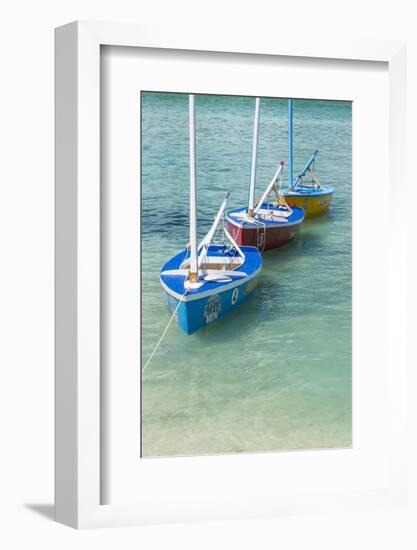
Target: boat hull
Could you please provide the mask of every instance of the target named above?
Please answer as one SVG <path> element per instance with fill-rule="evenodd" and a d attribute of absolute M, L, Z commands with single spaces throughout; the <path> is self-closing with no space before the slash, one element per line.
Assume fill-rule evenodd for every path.
<path fill-rule="evenodd" d="M 265 228 L 262 226 L 255 228 L 248 228 L 244 226 L 237 226 L 230 222 L 227 222 L 228 230 L 238 245 L 256 246 L 261 251 L 278 248 L 287 244 L 293 240 L 298 236 L 300 230 L 301 224 L 293 225 L 295 226 L 272 228 Z"/>
<path fill-rule="evenodd" d="M 179 326 L 185 334 L 192 334 L 206 325 L 218 320 L 235 309 L 250 297 L 256 287 L 262 266 L 262 258 L 258 250 L 254 247 L 241 247 L 245 259 L 238 269 L 233 270 L 219 270 L 215 267 L 212 273 L 216 273 L 213 279 L 208 280 L 205 278 L 211 270 L 203 270 L 199 275 L 199 280 L 196 287 L 192 288 L 186 287 L 185 283 L 188 277 L 188 270 L 181 268 L 188 255 L 187 249 L 175 256 L 162 267 L 160 275 L 160 281 L 165 294 L 166 303 L 171 314 L 175 316 Z M 209 247 L 210 258 L 231 258 L 239 256 L 230 256 L 229 247 L 222 245 L 213 245 Z"/>
<path fill-rule="evenodd" d="M 302 208 L 296 208 L 291 216 L 286 223 L 262 221 L 256 223 L 240 222 L 234 217 L 234 212 L 241 212 L 242 209 L 229 212 L 226 220 L 228 231 L 239 246 L 256 246 L 261 253 L 262 251 L 278 248 L 289 243 L 298 236 L 304 218 L 304 214 Z"/>
<path fill-rule="evenodd" d="M 290 206 L 297 206 L 304 209 L 306 219 L 324 214 L 329 210 L 334 194 L 334 190 L 331 188 L 324 188 L 322 192 L 314 191 L 310 193 L 306 192 L 296 192 L 288 191 L 283 193 L 284 196 L 287 202 Z"/>
<path fill-rule="evenodd" d="M 210 295 L 198 299 L 187 301 L 180 301 L 167 292 L 165 292 L 166 303 L 168 308 L 171 313 L 176 315 L 176 319 L 179 326 L 185 334 L 192 334 L 207 325 L 222 318 L 227 314 L 237 308 L 248 299 L 256 287 L 258 280 L 258 274 L 250 280 L 245 282 L 243 281 L 232 288 L 227 288 Z"/>

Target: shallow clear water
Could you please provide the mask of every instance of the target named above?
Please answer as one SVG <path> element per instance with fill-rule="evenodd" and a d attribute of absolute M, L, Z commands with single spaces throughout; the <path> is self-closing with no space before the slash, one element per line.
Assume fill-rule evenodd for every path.
<path fill-rule="evenodd" d="M 251 298 L 233 313 L 187 337 L 173 322 L 142 379 L 142 455 L 156 456 L 342 447 L 351 446 L 351 103 L 295 100 L 294 105 L 294 171 L 300 170 L 316 148 L 320 150 L 316 171 L 321 182 L 333 185 L 336 189 L 331 211 L 323 217 L 304 221 L 299 238 L 284 248 L 266 253 L 258 287 Z M 189 160 L 188 155 L 188 96 L 178 94 L 142 93 L 142 368 L 147 360 L 170 318 L 159 282 L 159 270 L 163 263 L 183 248 L 188 241 Z M 230 207 L 244 206 L 247 202 L 250 173 L 254 108 L 254 98 L 215 96 L 197 96 L 196 101 L 198 208 L 198 237 L 204 237 L 227 189 L 231 191 Z M 282 159 L 287 160 L 287 100 L 262 99 L 257 178 L 257 196 L 264 189 Z"/>

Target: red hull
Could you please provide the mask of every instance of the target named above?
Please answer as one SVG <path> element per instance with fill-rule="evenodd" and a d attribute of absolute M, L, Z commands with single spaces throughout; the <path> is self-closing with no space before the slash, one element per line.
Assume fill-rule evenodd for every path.
<path fill-rule="evenodd" d="M 288 226 L 283 225 L 276 227 L 266 227 L 260 226 L 256 228 L 251 228 L 243 226 L 238 226 L 227 220 L 227 228 L 229 232 L 238 245 L 255 246 L 261 251 L 277 248 L 282 246 L 292 241 L 299 234 L 301 223 L 296 224 L 292 224 Z"/>

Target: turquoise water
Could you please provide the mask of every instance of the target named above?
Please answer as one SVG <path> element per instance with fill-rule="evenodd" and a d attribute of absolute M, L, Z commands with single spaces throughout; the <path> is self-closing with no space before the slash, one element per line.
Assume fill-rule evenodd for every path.
<path fill-rule="evenodd" d="M 184 335 L 174 321 L 150 364 L 142 375 L 142 456 L 182 455 L 346 447 L 351 444 L 351 103 L 297 100 L 294 104 L 294 170 L 300 170 L 316 147 L 320 152 L 316 169 L 321 182 L 333 185 L 336 189 L 331 211 L 327 215 L 304 222 L 298 239 L 285 247 L 265 253 L 262 273 L 253 297 L 233 313 L 190 336 Z M 189 160 L 188 155 L 188 96 L 180 94 L 142 93 L 142 368 L 169 320 L 159 279 L 159 269 L 165 261 L 183 248 L 188 241 Z M 216 96 L 196 96 L 198 209 L 199 239 L 207 231 L 226 191 L 231 191 L 230 208 L 246 205 L 249 184 L 254 108 L 254 98 Z M 257 196 L 264 189 L 282 159 L 287 160 L 287 100 L 262 98 L 257 179 Z"/>

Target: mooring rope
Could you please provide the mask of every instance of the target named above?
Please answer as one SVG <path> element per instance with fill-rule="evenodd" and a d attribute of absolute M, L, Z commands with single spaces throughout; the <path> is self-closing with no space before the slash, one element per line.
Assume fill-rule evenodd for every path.
<path fill-rule="evenodd" d="M 172 322 L 176 315 L 179 308 L 179 307 L 183 301 L 184 296 L 188 293 L 188 289 L 187 288 L 178 303 L 169 321 L 162 334 L 153 350 L 146 363 L 142 370 L 142 374 L 151 362 L 163 339 Z"/>
<path fill-rule="evenodd" d="M 266 222 L 261 221 L 255 218 L 254 217 L 253 222 L 256 226 L 257 234 L 256 232 L 257 248 L 259 245 L 259 227 L 261 226 L 263 229 L 263 237 L 262 250 L 260 250 L 261 254 L 263 253 L 265 249 L 266 233 Z"/>

